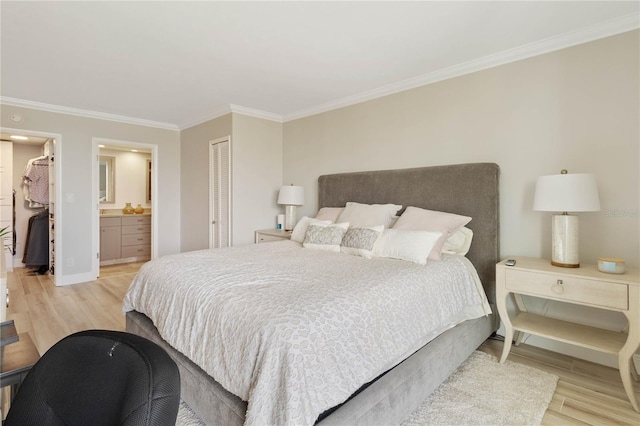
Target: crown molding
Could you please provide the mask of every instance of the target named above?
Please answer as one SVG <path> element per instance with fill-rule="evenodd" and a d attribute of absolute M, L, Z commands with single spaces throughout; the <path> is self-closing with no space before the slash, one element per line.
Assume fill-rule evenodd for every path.
<path fill-rule="evenodd" d="M 232 112 L 249 116 L 277 122 L 282 123 L 283 121 L 283 116 L 281 115 L 265 111 L 246 107 L 238 105 L 232 104 L 230 106 Z"/>
<path fill-rule="evenodd" d="M 166 123 L 124 116 L 87 110 L 80 109 L 61 106 L 31 101 L 8 97 L 0 96 L 0 104 L 5 105 L 19 107 L 64 114 L 123 123 L 151 127 L 168 130 L 178 131 L 180 129 L 174 124 Z"/>
<path fill-rule="evenodd" d="M 226 105 L 216 109 L 212 112 L 201 118 L 183 124 L 178 127 L 180 131 L 193 127 L 206 122 L 220 117 L 232 113 L 231 105 Z"/>
<path fill-rule="evenodd" d="M 0 104 L 111 121 L 177 131 L 183 130 L 230 113 L 236 113 L 282 123 L 333 110 L 423 86 L 456 77 L 551 52 L 565 48 L 640 28 L 640 16 L 636 14 L 629 14 L 611 20 L 518 47 L 408 79 L 358 94 L 282 115 L 238 105 L 230 104 L 220 108 L 200 119 L 180 125 L 160 122 L 112 114 L 67 107 L 0 96 Z"/>
<path fill-rule="evenodd" d="M 636 14 L 629 14 L 620 17 L 571 32 L 548 38 L 457 65 L 432 72 L 385 86 L 288 114 L 283 115 L 283 122 L 290 121 L 367 101 L 445 80 L 547 53 L 640 28 L 640 16 Z"/>
<path fill-rule="evenodd" d="M 281 115 L 276 114 L 265 111 L 242 106 L 234 104 L 230 104 L 220 108 L 204 117 L 200 119 L 181 125 L 179 130 L 184 130 L 217 118 L 226 115 L 230 113 L 234 113 L 277 122 L 282 123 L 283 119 Z"/>

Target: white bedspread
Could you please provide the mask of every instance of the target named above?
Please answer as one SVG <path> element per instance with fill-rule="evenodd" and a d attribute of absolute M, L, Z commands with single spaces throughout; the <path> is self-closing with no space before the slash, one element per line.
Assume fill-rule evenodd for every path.
<path fill-rule="evenodd" d="M 166 341 L 197 364 L 230 392 L 248 402 L 245 425 L 281 424 L 312 425 L 322 412 L 341 403 L 360 387 L 395 365 L 442 332 L 465 320 L 489 314 L 490 309 L 475 270 L 466 258 L 459 256 L 444 256 L 443 260 L 422 266 L 405 261 L 379 258 L 370 259 L 344 254 L 305 249 L 295 242 L 285 241 L 234 248 L 197 251 L 164 257 L 145 264 L 133 282 L 124 300 L 124 311 L 136 310 L 148 316 Z"/>

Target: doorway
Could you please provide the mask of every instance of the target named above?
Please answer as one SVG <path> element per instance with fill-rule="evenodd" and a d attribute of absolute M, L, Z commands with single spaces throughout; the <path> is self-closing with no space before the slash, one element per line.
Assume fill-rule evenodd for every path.
<path fill-rule="evenodd" d="M 0 130 L 3 147 L 1 156 L 2 170 L 0 202 L 2 213 L 0 217 L 2 228 L 9 225 L 10 233 L 4 242 L 9 244 L 8 250 L 0 252 L 5 258 L 8 269 L 24 266 L 22 262 L 26 244 L 29 225 L 33 215 L 43 216 L 44 221 L 39 219 L 38 233 L 31 235 L 38 247 L 32 246 L 29 252 L 33 255 L 36 248 L 39 253 L 36 257 L 29 257 L 28 261 L 38 261 L 38 273 L 49 273 L 55 285 L 62 285 L 64 271 L 57 267 L 63 255 L 63 240 L 60 235 L 55 236 L 55 229 L 60 229 L 62 220 L 60 211 L 61 201 L 61 169 L 55 166 L 55 159 L 60 157 L 62 138 L 59 134 L 23 129 L 1 127 Z M 39 158 L 38 165 L 42 179 L 46 179 L 46 185 L 39 186 L 38 203 L 33 204 L 25 200 L 21 176 L 25 175 L 28 160 Z M 46 193 L 41 191 L 46 186 Z M 35 238 L 41 234 L 43 238 Z M 4 294 L 4 288 L 0 292 Z"/>
<path fill-rule="evenodd" d="M 209 146 L 209 200 L 210 204 L 209 215 L 209 236 L 209 248 L 217 248 L 232 246 L 232 217 L 231 213 L 232 209 L 231 186 L 231 141 L 230 136 L 210 141 Z"/>
<path fill-rule="evenodd" d="M 157 258 L 157 228 L 159 213 L 157 206 L 158 146 L 155 144 L 99 138 L 92 138 L 93 166 L 93 201 L 96 208 L 93 218 L 93 242 L 94 252 L 92 273 L 97 279 L 100 275 L 100 265 L 133 262 Z M 139 206 L 144 213 L 123 216 L 123 208 L 129 202 L 134 210 Z M 136 222 L 135 226 L 128 222 Z"/>

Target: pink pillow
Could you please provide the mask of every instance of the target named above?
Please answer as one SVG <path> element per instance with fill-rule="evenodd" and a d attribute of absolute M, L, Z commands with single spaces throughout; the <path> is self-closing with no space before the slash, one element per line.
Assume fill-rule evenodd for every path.
<path fill-rule="evenodd" d="M 443 246 L 447 237 L 454 231 L 470 222 L 473 218 L 454 214 L 435 211 L 409 206 L 396 222 L 392 229 L 413 230 L 435 232 L 441 232 L 442 234 L 429 254 L 427 259 L 436 260 L 440 260 Z"/>

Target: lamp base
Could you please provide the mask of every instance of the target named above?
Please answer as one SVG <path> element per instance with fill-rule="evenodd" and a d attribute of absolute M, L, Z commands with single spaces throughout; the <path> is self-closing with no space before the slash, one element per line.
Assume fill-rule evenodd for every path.
<path fill-rule="evenodd" d="M 553 215 L 552 224 L 552 256 L 551 263 L 553 266 L 569 268 L 579 268 L 578 231 L 578 216 L 565 214 L 560 215 Z"/>
<path fill-rule="evenodd" d="M 294 229 L 296 222 L 296 206 L 292 205 L 286 205 L 285 210 L 285 219 L 284 230 L 288 231 L 292 231 Z"/>

